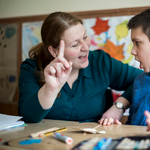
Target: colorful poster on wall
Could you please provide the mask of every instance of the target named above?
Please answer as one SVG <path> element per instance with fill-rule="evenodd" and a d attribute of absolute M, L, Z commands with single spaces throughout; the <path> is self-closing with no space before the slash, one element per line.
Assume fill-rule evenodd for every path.
<path fill-rule="evenodd" d="M 23 22 L 22 31 L 22 60 L 26 60 L 24 59 L 28 58 L 28 53 L 31 48 L 35 45 L 41 42 L 41 27 L 43 22 L 41 20 L 40 22 L 24 23 Z"/>
<path fill-rule="evenodd" d="M 6 103 L 10 103 L 13 101 L 14 95 L 16 91 L 17 87 L 17 56 L 18 42 L 17 33 L 18 29 L 18 25 L 16 24 L 0 24 L 0 102 Z"/>
<path fill-rule="evenodd" d="M 101 49 L 108 53 L 114 58 L 121 61 L 126 64 L 137 67 L 139 66 L 138 62 L 136 61 L 135 60 L 133 55 L 131 55 L 132 45 L 130 34 L 130 30 L 127 29 L 127 25 L 128 21 L 132 16 L 121 16 L 117 17 L 112 17 L 96 18 L 84 19 L 84 26 L 87 31 L 87 34 L 90 36 L 91 40 L 91 46 L 90 50 Z"/>

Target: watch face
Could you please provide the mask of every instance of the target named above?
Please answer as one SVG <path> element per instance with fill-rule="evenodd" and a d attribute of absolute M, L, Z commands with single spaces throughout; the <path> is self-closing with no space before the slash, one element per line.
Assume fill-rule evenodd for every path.
<path fill-rule="evenodd" d="M 119 103 L 116 103 L 117 108 L 123 108 L 123 104 L 121 102 L 117 102 Z"/>

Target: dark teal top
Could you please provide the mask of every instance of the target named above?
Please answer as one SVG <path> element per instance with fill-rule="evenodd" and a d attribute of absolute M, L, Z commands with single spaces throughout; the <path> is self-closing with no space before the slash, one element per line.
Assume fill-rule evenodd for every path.
<path fill-rule="evenodd" d="M 106 91 L 108 87 L 117 90 L 121 90 L 126 91 L 121 95 L 130 101 L 132 92 L 132 85 L 134 80 L 142 71 L 114 59 L 109 56 L 108 54 L 101 50 L 89 51 L 89 63 L 88 67 L 80 70 L 79 75 L 77 79 L 74 83 L 72 89 L 69 86 L 67 82 L 61 89 L 61 96 L 55 100 L 54 104 L 50 109 L 44 110 L 41 106 L 38 100 L 38 91 L 40 87 L 37 81 L 37 78 L 34 73 L 34 69 L 38 67 L 37 66 L 36 60 L 27 59 L 22 63 L 20 68 L 19 87 L 19 115 L 23 117 L 24 122 L 39 122 L 43 119 L 52 119 L 73 121 L 86 122 L 92 122 L 97 121 L 100 119 L 104 112 L 106 101 Z"/>

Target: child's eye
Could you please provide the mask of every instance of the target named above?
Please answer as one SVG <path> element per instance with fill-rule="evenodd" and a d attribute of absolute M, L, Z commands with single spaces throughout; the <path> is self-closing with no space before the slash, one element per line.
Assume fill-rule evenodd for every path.
<path fill-rule="evenodd" d="M 139 43 L 139 42 L 137 41 L 135 42 L 138 47 Z"/>

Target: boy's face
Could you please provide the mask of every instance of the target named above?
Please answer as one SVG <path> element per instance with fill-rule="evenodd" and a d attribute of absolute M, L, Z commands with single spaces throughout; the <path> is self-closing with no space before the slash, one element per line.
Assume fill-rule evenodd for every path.
<path fill-rule="evenodd" d="M 140 62 L 140 66 L 139 66 L 142 70 L 143 68 L 145 72 L 150 72 L 150 42 L 148 37 L 144 32 L 143 34 L 142 27 L 138 27 L 134 29 L 131 29 L 131 39 L 133 43 L 133 48 L 131 52 L 132 55 L 134 55 L 136 60 Z"/>

